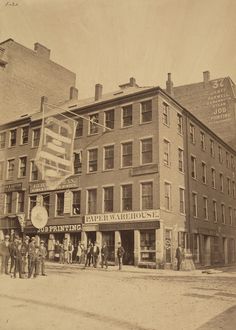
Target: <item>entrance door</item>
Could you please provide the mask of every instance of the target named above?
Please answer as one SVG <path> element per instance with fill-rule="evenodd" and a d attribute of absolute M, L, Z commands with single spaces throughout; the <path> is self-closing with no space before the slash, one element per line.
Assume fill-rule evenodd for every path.
<path fill-rule="evenodd" d="M 95 231 L 91 232 L 93 231 L 85 233 L 87 234 L 87 242 L 89 242 L 89 241 L 94 244 L 96 241 L 96 232 Z"/>
<path fill-rule="evenodd" d="M 123 259 L 123 264 L 128 265 L 134 265 L 134 231 L 130 231 L 132 230 L 128 231 L 121 231 L 121 243 L 125 251 L 125 253 Z"/>

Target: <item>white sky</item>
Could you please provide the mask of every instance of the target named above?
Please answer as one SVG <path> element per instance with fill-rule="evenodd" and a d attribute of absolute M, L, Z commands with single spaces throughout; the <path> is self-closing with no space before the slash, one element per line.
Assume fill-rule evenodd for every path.
<path fill-rule="evenodd" d="M 132 75 L 141 86 L 158 85 L 165 87 L 167 72 L 171 72 L 173 81 L 177 85 L 200 81 L 202 80 L 202 71 L 210 70 L 212 79 L 224 76 L 230 76 L 236 83 L 236 0 L 230 0 L 21 0 L 7 1 L 10 3 L 14 2 L 17 6 L 6 6 L 7 0 L 0 0 L 0 41 L 10 38 L 32 49 L 35 42 L 39 42 L 51 49 L 51 59 L 75 72 L 77 76 L 77 82 L 80 98 L 94 95 L 94 84 L 99 83 L 103 84 L 105 92 L 115 90 L 119 84 L 127 82 Z"/>

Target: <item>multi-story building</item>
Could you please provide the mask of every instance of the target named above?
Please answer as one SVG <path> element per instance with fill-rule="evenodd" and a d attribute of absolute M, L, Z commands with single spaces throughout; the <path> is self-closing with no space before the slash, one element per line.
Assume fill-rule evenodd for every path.
<path fill-rule="evenodd" d="M 204 123 L 227 143 L 236 149 L 236 104 L 236 86 L 230 77 L 226 77 L 214 79 L 210 79 L 210 72 L 206 70 L 203 74 L 203 81 L 180 86 L 175 86 L 171 80 L 171 73 L 168 74 L 168 79 L 166 83 L 166 91 Z"/>
<path fill-rule="evenodd" d="M 75 82 L 76 78 L 75 74 L 62 66 L 54 62 L 50 58 L 50 50 L 39 43 L 35 43 L 34 50 L 27 48 L 11 39 L 0 42 L 0 97 L 1 103 L 0 107 L 1 113 L 0 119 L 1 123 L 11 121 L 18 116 L 28 114 L 34 111 L 38 112 L 40 99 L 42 95 L 47 95 L 48 99 L 53 103 L 58 103 L 68 98 L 68 92 L 70 87 L 75 87 Z"/>
<path fill-rule="evenodd" d="M 34 163 L 39 141 L 42 116 L 41 112 L 9 123 L 1 127 L 1 149 L 5 151 L 6 161 L 1 163 L 1 178 L 4 179 L 1 196 L 2 214 L 0 225 L 3 232 L 20 231 L 18 215 L 24 214 L 28 222 L 24 231 L 30 235 L 38 235 L 48 243 L 48 249 L 53 253 L 55 240 L 63 241 L 64 236 L 76 243 L 81 240 L 86 246 L 88 240 L 96 241 L 101 245 L 103 241 L 107 242 L 110 251 L 109 260 L 114 262 L 117 245 L 120 240 L 126 251 L 124 262 L 128 264 L 156 266 L 171 265 L 175 259 L 175 250 L 178 244 L 192 251 L 196 264 L 204 265 L 222 263 L 231 263 L 235 261 L 236 219 L 235 164 L 236 152 L 192 114 L 159 87 L 140 88 L 132 77 L 129 83 L 121 85 L 119 90 L 114 93 L 103 95 L 101 85 L 96 85 L 94 98 L 86 100 L 71 100 L 56 108 L 44 113 L 49 116 L 60 112 L 73 118 L 78 121 L 74 146 L 74 174 L 53 190 L 41 178 Z M 38 203 L 43 204 L 48 211 L 49 217 L 48 224 L 39 231 L 31 225 L 31 209 Z M 79 119 L 77 115 L 85 117 Z"/>

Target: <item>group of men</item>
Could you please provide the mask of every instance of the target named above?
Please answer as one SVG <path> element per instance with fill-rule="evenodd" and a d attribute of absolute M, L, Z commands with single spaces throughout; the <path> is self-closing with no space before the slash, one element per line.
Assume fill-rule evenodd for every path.
<path fill-rule="evenodd" d="M 36 243 L 36 238 L 33 236 L 30 241 L 30 237 L 26 236 L 22 239 L 16 235 L 11 241 L 9 235 L 5 235 L 4 240 L 0 244 L 1 274 L 10 274 L 12 278 L 16 278 L 18 274 L 20 278 L 34 278 L 39 275 L 40 271 L 43 276 L 46 276 L 45 271 L 45 260 L 47 255 L 47 251 L 44 245 L 44 241 L 41 241 L 39 246 Z"/>

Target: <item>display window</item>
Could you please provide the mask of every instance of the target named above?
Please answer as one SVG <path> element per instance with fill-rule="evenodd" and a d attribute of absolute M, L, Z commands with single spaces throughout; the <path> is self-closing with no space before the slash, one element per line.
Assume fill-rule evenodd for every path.
<path fill-rule="evenodd" d="M 142 230 L 144 231 L 140 231 L 140 252 L 141 256 L 140 257 L 141 261 L 154 262 L 156 261 L 156 255 L 155 236 L 155 230 Z"/>

